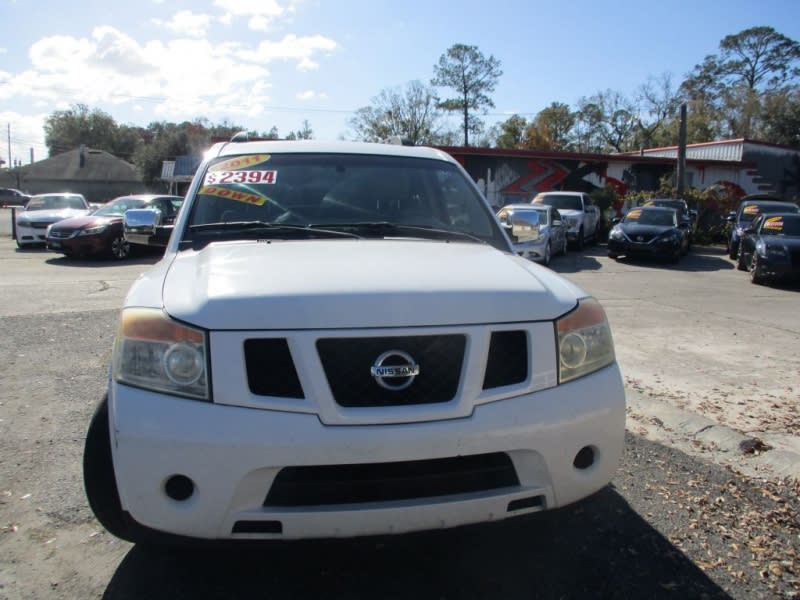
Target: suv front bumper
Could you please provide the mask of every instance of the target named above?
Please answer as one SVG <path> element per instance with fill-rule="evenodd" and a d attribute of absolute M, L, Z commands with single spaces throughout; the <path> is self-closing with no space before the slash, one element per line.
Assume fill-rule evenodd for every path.
<path fill-rule="evenodd" d="M 172 397 L 112 383 L 109 396 L 113 460 L 122 507 L 139 523 L 156 530 L 190 537 L 216 539 L 289 539 L 357 536 L 426 530 L 494 520 L 566 505 L 598 491 L 612 479 L 623 449 L 625 421 L 624 388 L 616 362 L 598 372 L 560 386 L 477 406 L 467 418 L 387 425 L 323 426 L 317 415 L 219 405 Z M 265 498 L 281 468 L 291 466 L 356 465 L 457 457 L 489 453 L 506 453 L 510 458 L 520 484 L 476 492 L 366 503 L 265 507 Z M 193 494 L 183 502 L 169 498 L 165 490 L 166 481 L 177 474 L 190 478 L 194 484 Z M 592 465 L 574 466 L 576 455 L 587 446 L 594 453 Z"/>

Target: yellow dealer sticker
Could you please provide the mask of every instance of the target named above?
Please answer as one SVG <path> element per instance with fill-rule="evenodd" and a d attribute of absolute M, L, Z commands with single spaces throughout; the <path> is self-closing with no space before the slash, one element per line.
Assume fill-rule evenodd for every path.
<path fill-rule="evenodd" d="M 641 216 L 642 210 L 639 209 L 635 209 L 628 212 L 627 217 L 628 219 L 635 220 L 639 218 Z"/>
<path fill-rule="evenodd" d="M 648 206 L 653 206 L 655 205 L 654 201 L 648 201 L 644 203 L 643 206 L 650 207 Z"/>
<path fill-rule="evenodd" d="M 201 195 L 209 195 L 245 203 L 258 206 L 264 205 L 267 200 L 266 197 L 256 194 L 238 191 L 233 189 L 216 186 L 202 186 L 198 193 Z"/>
<path fill-rule="evenodd" d="M 784 226 L 783 217 L 771 217 L 766 220 L 764 224 L 764 229 L 778 230 L 782 230 Z"/>
<path fill-rule="evenodd" d="M 249 167 L 269 161 L 271 155 L 260 155 L 240 156 L 217 163 L 208 168 L 209 171 L 230 171 Z"/>
<path fill-rule="evenodd" d="M 744 208 L 743 213 L 746 214 L 755 214 L 759 212 L 759 206 L 757 205 L 749 205 Z"/>

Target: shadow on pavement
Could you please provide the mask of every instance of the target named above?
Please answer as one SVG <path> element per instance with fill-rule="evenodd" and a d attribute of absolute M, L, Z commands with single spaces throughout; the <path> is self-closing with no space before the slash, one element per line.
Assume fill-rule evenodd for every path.
<path fill-rule="evenodd" d="M 83 258 L 73 258 L 62 255 L 55 255 L 45 260 L 46 264 L 63 267 L 103 268 L 130 265 L 152 265 L 158 262 L 164 253 L 147 249 L 146 251 L 135 254 L 126 259 L 118 260 L 100 256 L 87 257 Z"/>
<path fill-rule="evenodd" d="M 357 540 L 288 542 L 278 545 L 235 547 L 225 546 L 214 549 L 133 547 L 118 567 L 103 596 L 104 600 L 147 599 L 262 598 L 414 598 L 419 599 L 470 598 L 501 599 L 561 598 L 726 598 L 730 597 L 645 520 L 636 513 L 618 492 L 609 486 L 591 498 L 561 510 L 494 523 L 436 532 Z"/>

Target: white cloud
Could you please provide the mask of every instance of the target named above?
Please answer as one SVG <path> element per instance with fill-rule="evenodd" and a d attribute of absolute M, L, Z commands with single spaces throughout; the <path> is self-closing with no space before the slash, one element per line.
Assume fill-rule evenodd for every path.
<path fill-rule="evenodd" d="M 15 162 L 19 160 L 24 164 L 29 164 L 31 151 L 33 150 L 35 160 L 40 160 L 47 157 L 48 153 L 44 141 L 44 132 L 43 127 L 47 114 L 25 115 L 14 112 L 7 111 L 0 113 L 0 121 L 10 127 L 11 147 L 11 160 Z M 8 162 L 8 144 L 3 142 L 0 146 L 0 157 Z M 6 142 L 6 128 L 4 124 L 3 139 Z"/>
<path fill-rule="evenodd" d="M 0 47 L 0 54 L 4 54 L 8 52 L 8 49 L 3 47 Z"/>
<path fill-rule="evenodd" d="M 189 10 L 182 10 L 174 15 L 170 21 L 164 21 L 160 19 L 151 19 L 157 25 L 165 27 L 178 34 L 193 37 L 203 37 L 207 34 L 211 21 L 211 16 L 204 14 L 196 14 Z"/>
<path fill-rule="evenodd" d="M 234 18 L 241 17 L 248 18 L 248 28 L 257 31 L 267 31 L 272 23 L 277 19 L 294 13 L 299 0 L 290 0 L 283 5 L 276 0 L 214 0 L 214 5 L 225 11 L 225 22 L 229 23 Z"/>
<path fill-rule="evenodd" d="M 306 101 L 316 99 L 327 99 L 327 94 L 310 90 L 305 90 L 307 91 L 300 92 L 296 94 L 296 99 L 302 101 Z"/>
<path fill-rule="evenodd" d="M 298 60 L 298 70 L 307 70 L 316 69 L 319 65 L 311 58 L 321 52 L 331 52 L 337 48 L 337 44 L 334 40 L 318 35 L 313 36 L 299 37 L 293 34 L 289 34 L 279 41 L 275 42 L 267 40 L 261 41 L 255 50 L 240 50 L 237 55 L 242 59 L 254 62 L 268 63 L 275 60 Z"/>

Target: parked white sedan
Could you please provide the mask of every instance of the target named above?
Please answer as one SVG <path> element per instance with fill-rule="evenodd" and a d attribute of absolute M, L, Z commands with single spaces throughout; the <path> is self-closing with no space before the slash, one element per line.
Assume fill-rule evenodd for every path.
<path fill-rule="evenodd" d="M 91 207 L 83 195 L 75 193 L 47 193 L 33 196 L 28 202 L 24 211 L 19 212 L 16 217 L 15 228 L 15 237 L 18 248 L 35 245 L 45 245 L 47 228 L 54 223 L 70 217 L 86 215 L 91 212 Z"/>

